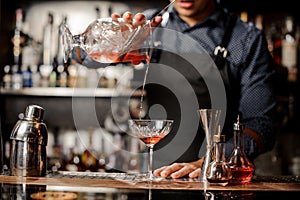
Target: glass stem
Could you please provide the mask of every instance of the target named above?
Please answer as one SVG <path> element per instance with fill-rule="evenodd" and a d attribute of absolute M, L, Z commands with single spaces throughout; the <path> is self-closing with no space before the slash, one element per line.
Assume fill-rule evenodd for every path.
<path fill-rule="evenodd" d="M 153 148 L 152 144 L 149 148 L 149 157 L 148 168 L 149 178 L 152 179 L 153 177 L 152 169 L 153 161 Z"/>

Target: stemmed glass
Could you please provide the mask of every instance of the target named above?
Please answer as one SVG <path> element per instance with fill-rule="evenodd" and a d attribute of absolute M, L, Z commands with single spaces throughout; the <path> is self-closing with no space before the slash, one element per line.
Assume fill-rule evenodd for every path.
<path fill-rule="evenodd" d="M 148 171 L 148 176 L 149 180 L 154 180 L 153 171 L 152 173 L 153 153 L 153 149 L 155 144 L 156 144 L 168 134 L 172 128 L 173 120 L 148 119 L 130 119 L 129 122 L 129 127 L 133 134 L 138 137 L 141 141 L 145 143 L 149 150 Z"/>

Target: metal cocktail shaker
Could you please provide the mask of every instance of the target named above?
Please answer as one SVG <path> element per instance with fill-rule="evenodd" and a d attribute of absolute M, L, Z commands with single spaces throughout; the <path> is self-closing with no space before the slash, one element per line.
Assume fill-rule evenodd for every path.
<path fill-rule="evenodd" d="M 44 109 L 37 105 L 29 105 L 26 109 L 24 114 L 24 118 L 19 120 L 15 125 L 12 131 L 10 138 L 12 141 L 12 146 L 10 158 L 10 169 L 12 175 L 21 176 L 45 176 L 46 174 L 47 162 L 46 164 L 47 156 L 46 149 L 48 137 L 47 128 L 43 121 Z"/>

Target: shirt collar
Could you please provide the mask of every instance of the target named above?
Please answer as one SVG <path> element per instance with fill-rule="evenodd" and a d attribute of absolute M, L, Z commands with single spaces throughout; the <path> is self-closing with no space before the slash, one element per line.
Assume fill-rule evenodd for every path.
<path fill-rule="evenodd" d="M 173 6 L 170 6 L 167 12 L 169 12 L 169 17 L 178 20 L 182 21 L 181 22 L 186 24 L 186 27 L 192 28 L 196 27 L 200 27 L 205 26 L 208 24 L 212 25 L 219 26 L 222 28 L 225 28 L 225 24 L 226 25 L 228 11 L 217 4 L 216 8 L 213 12 L 208 18 L 201 22 L 197 24 L 193 27 L 189 27 L 181 18 L 180 19 L 176 10 L 175 10 Z M 226 20 L 223 19 L 225 19 L 226 17 Z"/>

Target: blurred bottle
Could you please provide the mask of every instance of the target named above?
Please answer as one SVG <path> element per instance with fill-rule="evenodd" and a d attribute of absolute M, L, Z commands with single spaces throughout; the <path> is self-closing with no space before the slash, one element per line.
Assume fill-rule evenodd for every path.
<path fill-rule="evenodd" d="M 79 149 L 79 144 L 78 139 L 76 136 L 74 146 L 70 148 L 68 153 L 66 157 L 67 157 L 66 160 L 65 170 L 70 171 L 85 171 L 85 167 L 83 163 L 82 162 L 81 155 Z"/>
<path fill-rule="evenodd" d="M 268 48 L 273 57 L 274 60 L 277 65 L 281 65 L 282 63 L 281 59 L 282 49 L 282 33 L 281 24 L 279 23 L 272 22 L 269 27 L 267 33 L 266 31 L 266 35 L 268 43 Z"/>
<path fill-rule="evenodd" d="M 23 87 L 24 88 L 28 88 L 32 87 L 32 73 L 29 65 L 27 65 L 23 64 L 21 68 L 22 73 Z"/>
<path fill-rule="evenodd" d="M 68 68 L 68 63 L 63 63 L 65 64 L 59 64 L 57 68 L 57 73 L 56 86 L 59 87 L 67 87 L 68 85 L 67 86 L 68 75 L 67 66 Z"/>
<path fill-rule="evenodd" d="M 114 152 L 110 155 L 109 156 L 109 160 L 108 165 L 110 169 L 107 170 L 111 171 L 121 171 L 119 172 L 127 171 L 127 166 L 125 166 L 126 162 L 126 158 L 125 157 L 122 153 L 122 149 L 124 148 L 123 143 L 122 135 L 119 133 L 115 133 L 114 136 L 114 142 L 113 142 L 115 146 L 113 147 L 115 148 Z"/>
<path fill-rule="evenodd" d="M 67 80 L 67 86 L 72 88 L 76 87 L 76 85 L 78 73 L 77 67 L 71 63 L 71 64 L 67 66 L 67 71 L 68 75 Z"/>
<path fill-rule="evenodd" d="M 30 64 L 30 68 L 32 75 L 32 87 L 40 87 L 41 76 L 40 74 L 38 65 L 33 65 L 35 64 L 31 65 Z"/>
<path fill-rule="evenodd" d="M 97 166 L 98 159 L 97 161 L 98 156 L 97 152 L 94 150 L 93 145 L 93 130 L 91 127 L 88 132 L 89 136 L 89 144 L 85 150 L 82 155 L 82 162 L 85 167 L 85 170 L 88 171 L 94 172 L 98 171 Z"/>
<path fill-rule="evenodd" d="M 288 80 L 292 82 L 298 81 L 297 80 L 297 68 L 298 46 L 298 42 L 296 38 L 296 33 L 294 20 L 292 16 L 287 16 L 285 20 L 282 43 L 282 65 L 286 67 L 287 67 L 289 73 L 288 74 Z"/>
<path fill-rule="evenodd" d="M 99 7 L 97 5 L 95 8 L 96 15 L 96 19 L 100 19 L 101 17 L 101 11 Z M 108 16 L 110 16 L 109 14 Z"/>
<path fill-rule="evenodd" d="M 15 14 L 15 26 L 12 40 L 13 44 L 13 48 L 14 64 L 20 66 L 21 66 L 22 62 L 22 44 L 24 41 L 23 32 L 22 34 L 23 16 L 24 12 L 23 9 L 19 8 L 20 9 L 16 9 Z"/>
<path fill-rule="evenodd" d="M 25 33 L 24 32 L 24 26 L 25 28 L 24 21 L 24 10 L 20 8 L 17 8 L 15 12 L 15 27 L 13 31 L 12 41 L 13 45 L 13 50 L 12 48 L 13 56 L 13 63 L 11 67 L 12 75 L 12 88 L 15 89 L 21 89 L 23 86 L 23 81 L 21 69 L 23 58 L 23 49 L 29 39 L 29 36 Z"/>
<path fill-rule="evenodd" d="M 99 154 L 97 166 L 97 171 L 100 172 L 105 172 L 106 170 L 107 156 L 105 146 L 104 136 L 102 134 L 100 145 L 101 145 L 100 149 L 101 149 Z"/>
<path fill-rule="evenodd" d="M 128 163 L 128 172 L 139 172 L 140 167 L 139 166 L 139 155 L 140 157 L 139 150 L 140 140 L 138 138 L 134 137 L 130 137 L 129 139 L 130 139 L 129 143 L 130 147 L 129 151 L 130 155 Z"/>
<path fill-rule="evenodd" d="M 256 28 L 261 29 L 259 30 L 264 30 L 263 17 L 263 15 L 262 14 L 258 14 L 257 16 L 256 14 L 255 20 L 255 24 Z"/>
<path fill-rule="evenodd" d="M 65 15 L 63 15 L 60 23 L 58 26 L 57 43 L 57 47 L 56 58 L 58 66 L 57 65 L 56 80 L 56 87 L 67 87 L 68 85 L 68 67 L 70 64 L 70 59 L 66 60 L 64 60 L 64 49 L 62 37 L 63 29 L 63 27 L 66 23 L 67 25 L 67 16 Z"/>
<path fill-rule="evenodd" d="M 24 64 L 28 66 L 33 65 L 37 65 L 40 63 L 40 59 L 42 50 L 42 47 L 40 43 L 36 41 L 31 38 L 30 37 L 23 48 L 22 53 L 22 64 Z"/>
<path fill-rule="evenodd" d="M 53 172 L 56 172 L 60 170 L 65 170 L 65 166 L 63 154 L 63 150 L 61 145 L 54 144 L 50 146 L 49 147 L 49 151 L 46 152 L 52 151 L 50 152 L 52 153 L 48 155 L 48 161 L 47 159 L 48 165 L 47 169 Z"/>
<path fill-rule="evenodd" d="M 76 87 L 81 88 L 87 88 L 87 84 L 88 82 L 87 80 L 89 79 L 88 74 L 88 70 L 89 70 L 86 66 L 78 64 L 77 63 L 76 70 L 77 71 L 76 78 Z"/>
<path fill-rule="evenodd" d="M 13 65 L 12 68 L 13 73 L 12 78 L 12 87 L 14 90 L 18 90 L 23 88 L 23 79 L 21 69 L 21 67 L 17 65 Z"/>
<path fill-rule="evenodd" d="M 3 88 L 7 89 L 11 89 L 12 87 L 12 75 L 13 75 L 11 66 L 9 65 L 5 65 L 4 68 L 3 83 Z"/>
<path fill-rule="evenodd" d="M 22 65 L 28 65 L 26 66 L 34 65 L 38 65 L 40 62 L 42 50 L 42 43 L 41 45 L 40 41 L 36 41 L 31 35 L 29 24 L 27 20 L 26 19 L 26 15 L 24 14 L 22 26 L 22 32 L 20 33 L 23 33 L 21 37 L 23 38 L 22 47 Z"/>
<path fill-rule="evenodd" d="M 42 64 L 47 65 L 51 65 L 53 61 L 55 53 L 54 44 L 54 36 L 53 15 L 50 11 L 48 14 L 47 22 L 44 27 L 43 32 L 43 51 Z"/>
<path fill-rule="evenodd" d="M 111 16 L 113 12 L 112 5 L 109 5 L 108 8 L 108 16 Z"/>
<path fill-rule="evenodd" d="M 61 65 L 65 63 L 64 60 L 64 49 L 62 37 L 63 30 L 63 26 L 67 24 L 67 17 L 68 16 L 64 15 L 63 14 L 62 19 L 59 25 L 58 24 L 57 39 L 57 46 L 56 57 L 59 65 Z"/>
<path fill-rule="evenodd" d="M 246 11 L 242 11 L 240 14 L 240 17 L 242 21 L 247 22 L 248 22 L 248 13 Z"/>
<path fill-rule="evenodd" d="M 49 83 L 50 75 L 53 70 L 53 66 L 51 65 L 41 65 L 39 66 L 40 76 L 41 74 L 40 85 L 42 87 L 49 87 Z"/>
<path fill-rule="evenodd" d="M 98 86 L 99 81 L 99 77 L 96 69 L 88 69 L 87 72 L 88 79 L 87 80 L 87 87 L 90 88 L 97 88 Z"/>
<path fill-rule="evenodd" d="M 58 75 L 57 71 L 58 65 L 57 59 L 58 58 L 54 57 L 52 63 L 52 67 L 53 67 L 49 77 L 49 87 L 56 87 L 57 83 L 56 84 L 57 80 L 57 73 Z"/>

